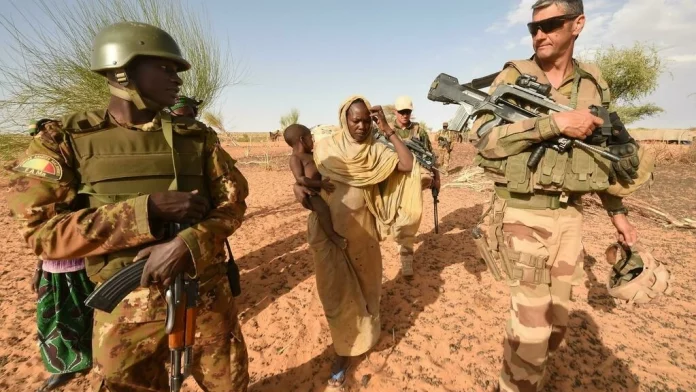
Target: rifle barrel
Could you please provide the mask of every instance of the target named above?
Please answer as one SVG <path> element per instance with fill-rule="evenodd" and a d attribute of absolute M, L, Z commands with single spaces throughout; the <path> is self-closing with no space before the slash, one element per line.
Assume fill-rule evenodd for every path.
<path fill-rule="evenodd" d="M 579 140 L 574 140 L 573 143 L 584 149 L 589 150 L 598 154 L 601 156 L 614 162 L 619 162 L 621 158 L 617 156 L 606 151 L 591 145 L 585 143 Z"/>

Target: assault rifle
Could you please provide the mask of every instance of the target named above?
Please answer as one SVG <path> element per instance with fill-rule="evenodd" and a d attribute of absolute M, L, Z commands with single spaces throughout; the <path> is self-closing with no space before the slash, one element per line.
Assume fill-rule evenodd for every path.
<path fill-rule="evenodd" d="M 413 154 L 416 160 L 425 168 L 432 172 L 439 171 L 435 166 L 436 162 L 435 156 L 425 148 L 424 144 L 418 140 L 409 138 L 403 141 L 406 146 Z M 394 146 L 382 133 L 375 129 L 374 131 L 374 137 L 376 141 L 386 145 L 390 150 L 396 151 Z"/>
<path fill-rule="evenodd" d="M 406 146 L 413 154 L 415 158 L 420 164 L 431 172 L 440 171 L 436 166 L 435 157 L 431 152 L 426 149 L 422 142 L 416 139 L 411 139 L 402 140 Z M 439 201 L 438 198 L 438 190 L 433 187 L 432 189 L 432 193 L 434 209 L 434 214 L 435 232 L 438 233 L 439 226 L 438 223 L 438 214 L 437 205 Z M 397 151 L 394 146 L 382 133 L 375 129 L 374 132 L 374 136 L 376 141 L 384 144 L 393 151 Z"/>
<path fill-rule="evenodd" d="M 455 77 L 442 73 L 432 82 L 427 98 L 432 101 L 460 105 L 453 119 L 449 122 L 450 130 L 461 132 L 465 129 L 470 129 L 473 122 L 480 115 L 490 114 L 492 119 L 482 124 L 477 133 L 480 139 L 494 127 L 556 112 L 572 111 L 570 107 L 559 104 L 549 97 L 551 85 L 538 83 L 536 77 L 527 74 L 519 76 L 514 85 L 504 84 L 498 85 L 491 95 L 480 91 L 470 85 L 462 85 Z M 618 131 L 613 131 L 609 112 L 605 107 L 590 106 L 593 114 L 605 120 L 603 125 L 595 130 L 592 136 L 588 138 L 588 143 L 563 136 L 536 146 L 527 163 L 528 168 L 536 168 L 547 147 L 560 152 L 564 152 L 575 146 L 599 155 L 614 162 L 618 162 L 621 158 L 595 146 L 611 138 L 618 136 Z M 538 109 L 527 109 L 507 101 L 512 98 L 519 102 L 525 102 Z"/>
<path fill-rule="evenodd" d="M 439 146 L 448 150 L 448 151 L 451 150 L 451 144 L 449 140 L 442 136 L 439 136 L 437 141 Z"/>
<path fill-rule="evenodd" d="M 170 375 L 170 391 L 177 392 L 181 389 L 183 382 L 191 373 L 198 302 L 199 298 L 198 287 L 198 280 L 185 278 L 185 274 L 181 273 L 175 277 L 174 282 L 167 287 L 165 297 L 167 308 L 165 327 L 165 331 L 168 336 L 168 344 L 170 351 L 171 368 Z M 140 259 L 125 267 L 98 287 L 84 302 L 88 306 L 109 313 L 131 292 L 139 286 L 141 278 L 147 259 Z M 174 222 L 171 226 L 171 232 L 173 236 L 181 230 L 181 226 Z"/>

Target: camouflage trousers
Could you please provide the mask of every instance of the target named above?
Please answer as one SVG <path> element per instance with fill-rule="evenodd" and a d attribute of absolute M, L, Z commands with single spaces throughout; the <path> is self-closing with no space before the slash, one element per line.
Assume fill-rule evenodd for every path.
<path fill-rule="evenodd" d="M 93 337 L 93 359 L 96 372 L 103 378 L 99 391 L 169 391 L 169 370 L 170 358 L 167 336 L 164 332 L 166 309 L 163 297 L 157 289 L 139 288 L 127 296 L 111 314 L 96 310 Z M 197 319 L 192 372 L 192 376 L 204 391 L 221 391 L 232 392 L 247 391 L 249 379 L 247 351 L 238 320 L 236 307 L 225 275 L 217 274 L 207 281 L 200 280 L 200 305 Z"/>
<path fill-rule="evenodd" d="M 413 275 L 413 269 L 412 265 L 414 258 L 414 250 L 415 238 L 418 232 L 397 231 L 394 235 L 394 239 L 397 244 L 397 248 L 402 266 L 402 273 L 405 275 Z M 426 190 L 431 188 L 433 181 L 433 174 L 428 170 L 424 168 L 421 168 L 421 189 Z"/>
<path fill-rule="evenodd" d="M 500 391 L 540 391 L 546 379 L 546 366 L 549 358 L 558 348 L 563 340 L 569 320 L 569 308 L 572 286 L 579 284 L 584 277 L 583 265 L 584 253 L 582 242 L 582 207 L 571 203 L 556 209 L 525 209 L 509 207 L 506 201 L 496 197 L 493 207 L 492 221 L 500 222 L 496 233 L 495 224 L 491 225 L 493 235 L 498 243 L 500 252 L 505 252 L 513 277 L 507 279 L 511 296 L 509 317 L 505 330 L 503 366 L 499 380 Z"/>
<path fill-rule="evenodd" d="M 437 163 L 438 167 L 443 169 L 446 174 L 448 173 L 449 165 L 451 154 L 452 153 L 445 148 L 439 148 L 438 150 L 437 159 Z"/>

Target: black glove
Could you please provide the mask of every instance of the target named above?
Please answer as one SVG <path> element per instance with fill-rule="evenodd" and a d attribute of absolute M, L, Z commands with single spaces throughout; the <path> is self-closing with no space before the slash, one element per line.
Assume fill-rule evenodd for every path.
<path fill-rule="evenodd" d="M 639 166 L 638 149 L 638 145 L 633 142 L 622 144 L 617 144 L 608 146 L 609 152 L 621 158 L 619 162 L 612 162 L 613 173 L 618 180 L 623 183 L 634 184 L 633 179 L 638 178 L 637 170 Z"/>
<path fill-rule="evenodd" d="M 609 115 L 612 127 L 612 136 L 609 140 L 609 144 L 618 144 L 616 145 L 626 144 L 634 141 L 632 138 L 616 112 L 610 112 Z"/>

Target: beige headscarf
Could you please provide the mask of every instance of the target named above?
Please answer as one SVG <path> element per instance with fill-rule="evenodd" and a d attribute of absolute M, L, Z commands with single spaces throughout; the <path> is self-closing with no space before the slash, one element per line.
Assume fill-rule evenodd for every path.
<path fill-rule="evenodd" d="M 414 159 L 411 173 L 397 172 L 398 157 L 396 153 L 383 144 L 375 141 L 372 133 L 363 143 L 358 143 L 349 133 L 347 123 L 347 113 L 350 106 L 361 99 L 369 109 L 371 106 L 368 100 L 362 96 L 352 96 L 343 103 L 339 110 L 340 130 L 316 143 L 314 151 L 314 159 L 320 174 L 332 180 L 363 189 L 367 207 L 377 220 L 382 239 L 396 226 L 400 232 L 413 230 L 417 231 L 422 213 L 422 198 L 420 180 L 420 164 Z"/>

